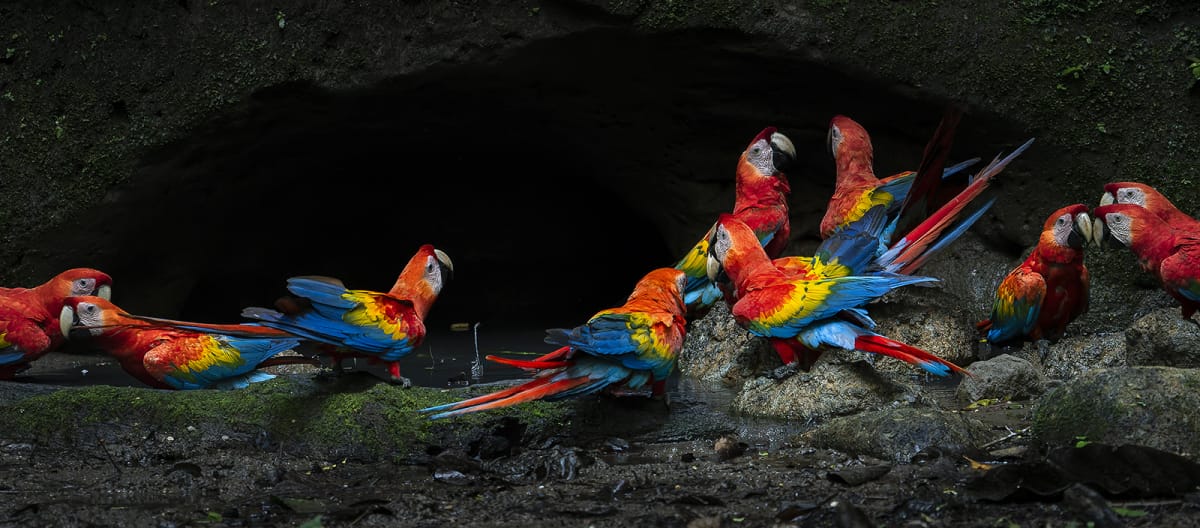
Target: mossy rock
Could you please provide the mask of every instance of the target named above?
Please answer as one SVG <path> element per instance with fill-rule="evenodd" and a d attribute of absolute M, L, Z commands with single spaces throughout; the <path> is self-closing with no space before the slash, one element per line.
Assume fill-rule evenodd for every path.
<path fill-rule="evenodd" d="M 417 412 L 421 408 L 446 403 L 484 392 L 480 389 L 441 390 L 416 387 L 404 390 L 366 375 L 348 375 L 326 383 L 300 377 L 281 377 L 240 390 L 167 391 L 129 387 L 96 386 L 50 390 L 37 386 L 5 382 L 0 392 L 0 427 L 6 439 L 43 445 L 74 445 L 144 437 L 169 438 L 179 450 L 238 443 L 259 448 L 344 457 L 375 457 L 386 455 L 403 458 L 427 452 L 432 446 L 469 450 L 471 444 L 517 420 L 525 439 L 537 439 L 559 429 L 569 420 L 567 407 L 537 402 L 506 409 L 433 422 Z"/>
<path fill-rule="evenodd" d="M 1049 392 L 1041 398 L 1035 408 L 1033 431 L 1039 441 L 1052 445 L 1066 445 L 1080 442 L 1101 442 L 1114 445 L 1131 444 L 1144 445 L 1186 455 L 1200 454 L 1200 418 L 1194 411 L 1200 404 L 1200 371 L 1168 367 L 1126 367 L 1089 371 Z"/>

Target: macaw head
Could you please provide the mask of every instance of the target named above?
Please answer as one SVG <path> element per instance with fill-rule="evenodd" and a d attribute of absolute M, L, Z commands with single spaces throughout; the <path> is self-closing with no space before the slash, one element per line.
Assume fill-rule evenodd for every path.
<path fill-rule="evenodd" d="M 430 244 L 426 244 L 420 247 L 400 274 L 390 293 L 398 297 L 416 301 L 413 297 L 419 294 L 423 297 L 428 297 L 430 302 L 439 294 L 445 282 L 451 278 L 453 273 L 453 264 L 448 255 Z"/>
<path fill-rule="evenodd" d="M 1043 241 L 1048 233 L 1050 241 L 1056 246 L 1064 248 L 1082 249 L 1085 244 L 1090 243 L 1093 239 L 1093 223 L 1086 206 L 1079 204 L 1074 204 L 1062 208 L 1052 213 L 1045 223 L 1043 229 Z"/>
<path fill-rule="evenodd" d="M 63 336 L 69 338 L 94 337 L 104 335 L 119 327 L 129 326 L 129 317 L 126 313 L 107 299 L 96 296 L 72 296 L 65 299 L 59 315 L 60 330 Z"/>
<path fill-rule="evenodd" d="M 1104 185 L 1105 193 L 1101 196 L 1100 205 L 1103 206 L 1113 204 L 1130 204 L 1140 206 L 1165 219 L 1167 214 L 1178 210 L 1167 198 L 1151 186 L 1135 182 L 1117 182 Z"/>
<path fill-rule="evenodd" d="M 628 300 L 641 299 L 656 300 L 661 302 L 668 307 L 677 315 L 682 315 L 685 309 L 682 295 L 687 283 L 687 276 L 683 271 L 672 268 L 659 268 L 650 272 L 638 281 Z"/>
<path fill-rule="evenodd" d="M 763 249 L 753 230 L 743 222 L 730 214 L 722 214 L 712 232 L 709 247 L 709 253 L 707 261 L 707 274 L 710 281 L 717 282 L 723 279 L 722 272 L 735 273 L 744 255 L 755 250 L 762 253 Z M 766 258 L 765 252 L 762 258 Z"/>
<path fill-rule="evenodd" d="M 1169 228 L 1166 223 L 1148 210 L 1138 205 L 1114 203 L 1100 206 L 1092 211 L 1096 219 L 1092 234 L 1093 238 L 1097 244 L 1106 240 L 1114 240 L 1128 247 L 1132 247 L 1154 230 L 1169 232 Z"/>
<path fill-rule="evenodd" d="M 64 271 L 37 288 L 45 303 L 56 311 L 63 298 L 74 296 L 85 296 L 94 295 L 106 299 L 111 299 L 111 288 L 112 280 L 110 276 L 97 270 L 88 268 L 77 268 Z"/>
<path fill-rule="evenodd" d="M 791 140 L 781 133 L 774 127 L 767 127 L 762 130 L 750 143 L 739 160 L 739 166 L 746 165 L 753 168 L 759 177 L 767 178 L 780 175 L 796 160 L 796 152 Z"/>
<path fill-rule="evenodd" d="M 848 117 L 841 115 L 836 115 L 831 120 L 827 138 L 827 145 L 836 161 L 852 155 L 864 156 L 868 166 L 872 163 L 873 155 L 873 149 L 869 135 L 863 126 Z"/>

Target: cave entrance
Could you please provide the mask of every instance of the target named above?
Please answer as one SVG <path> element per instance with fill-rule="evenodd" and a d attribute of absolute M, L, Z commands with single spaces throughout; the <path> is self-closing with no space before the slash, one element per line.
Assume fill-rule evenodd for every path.
<path fill-rule="evenodd" d="M 653 268 L 672 264 L 733 201 L 733 170 L 740 151 L 763 126 L 774 125 L 794 140 L 800 163 L 791 170 L 794 235 L 802 246 L 815 240 L 816 226 L 832 188 L 833 169 L 824 145 L 827 120 L 839 112 L 860 120 L 874 133 L 879 170 L 915 168 L 925 141 L 940 117 L 941 103 L 917 98 L 912 91 L 855 78 L 778 50 L 762 49 L 744 37 L 705 33 L 641 36 L 625 30 L 604 30 L 533 43 L 486 63 L 444 65 L 360 89 L 334 91 L 299 82 L 260 89 L 234 108 L 148 155 L 128 183 L 110 193 L 101 206 L 71 228 L 71 249 L 47 248 L 47 271 L 85 254 L 86 262 L 115 276 L 117 301 L 130 312 L 214 322 L 237 321 L 242 306 L 271 305 L 289 276 L 315 274 L 339 277 L 351 288 L 386 290 L 419 244 L 431 243 L 452 255 L 457 269 L 430 316 L 430 328 L 439 331 L 454 323 L 540 328 L 578 324 L 597 310 L 621 303 L 638 277 Z M 995 152 L 991 145 L 979 149 L 987 132 L 981 120 L 964 121 L 956 152 Z"/>

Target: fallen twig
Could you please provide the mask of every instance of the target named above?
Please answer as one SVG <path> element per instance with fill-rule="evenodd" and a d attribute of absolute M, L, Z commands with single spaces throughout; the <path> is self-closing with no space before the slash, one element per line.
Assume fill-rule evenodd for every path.
<path fill-rule="evenodd" d="M 1009 430 L 1009 434 L 1005 436 L 982 445 L 979 449 L 986 449 L 988 448 L 1025 433 L 1029 430 L 1029 426 L 1024 428 L 1016 431 Z"/>

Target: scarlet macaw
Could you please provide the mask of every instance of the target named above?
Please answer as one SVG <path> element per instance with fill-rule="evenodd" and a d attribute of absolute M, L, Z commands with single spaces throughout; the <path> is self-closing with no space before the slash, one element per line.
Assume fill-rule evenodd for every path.
<path fill-rule="evenodd" d="M 272 357 L 297 346 L 299 338 L 275 329 L 249 325 L 212 325 L 244 328 L 228 328 L 232 332 L 239 332 L 258 337 L 238 337 L 194 331 L 160 324 L 152 320 L 128 314 L 100 296 L 67 297 L 58 319 L 60 336 L 76 338 L 86 337 L 117 359 L 125 371 L 149 386 L 168 389 L 242 388 L 252 383 L 270 379 L 275 376 L 255 369 L 273 365 L 316 362 L 312 359 L 301 356 Z"/>
<path fill-rule="evenodd" d="M 992 345 L 1003 345 L 1028 341 L 1037 342 L 1043 358 L 1047 352 L 1046 341 L 1054 342 L 1061 338 L 1068 324 L 1088 309 L 1090 276 L 1083 260 L 1083 246 L 1091 240 L 1093 225 L 1087 208 L 1079 203 L 1059 209 L 1052 214 L 1045 223 L 1037 245 L 1023 263 L 1011 271 L 998 286 L 990 317 L 976 324 Z"/>
<path fill-rule="evenodd" d="M 1111 204 L 1099 207 L 1094 210 L 1098 231 L 1094 230 L 1092 234 L 1097 241 L 1112 238 L 1130 248 L 1137 257 L 1142 268 L 1156 277 L 1165 292 L 1180 303 L 1182 316 L 1189 320 L 1200 306 L 1200 233 L 1181 229 L 1172 229 L 1171 225 L 1145 207 L 1131 204 Z"/>
<path fill-rule="evenodd" d="M 11 379 L 15 374 L 28 368 L 30 363 L 61 345 L 64 339 L 59 330 L 58 317 L 66 298 L 75 295 L 97 295 L 106 299 L 111 297 L 112 277 L 97 270 L 86 268 L 75 268 L 63 272 L 41 285 L 31 288 L 0 288 L 0 379 Z"/>
<path fill-rule="evenodd" d="M 735 320 L 753 334 L 768 338 L 783 362 L 785 372 L 791 372 L 800 362 L 797 351 L 809 359 L 809 351 L 816 355 L 822 345 L 861 350 L 893 357 L 921 367 L 932 373 L 945 376 L 951 370 L 962 372 L 960 368 L 930 353 L 872 332 L 874 325 L 861 306 L 896 288 L 908 285 L 935 282 L 934 278 L 895 274 L 883 270 L 854 276 L 852 265 L 841 265 L 836 248 L 807 260 L 788 260 L 772 262 L 754 240 L 753 233 L 743 222 L 723 214 L 714 233 L 708 262 L 709 276 L 716 280 L 723 272 L 736 288 L 736 302 L 730 307 Z M 882 210 L 873 213 L 877 226 L 882 223 Z M 876 243 L 869 235 L 864 245 L 872 246 Z M 863 252 L 852 250 L 847 253 L 854 256 Z M 865 240 L 850 236 L 847 241 Z"/>
<path fill-rule="evenodd" d="M 774 257 L 779 255 L 787 245 L 790 235 L 790 221 L 787 202 L 790 188 L 784 169 L 794 161 L 796 154 L 792 142 L 773 127 L 767 127 L 758 134 L 740 156 L 736 167 L 734 216 L 751 227 L 768 255 Z M 674 267 L 686 272 L 689 281 L 684 293 L 685 301 L 693 311 L 703 311 L 720 297 L 722 293 L 706 277 L 706 260 L 711 229 Z"/>
<path fill-rule="evenodd" d="M 1100 201 L 1101 206 L 1117 203 L 1122 204 L 1131 204 L 1143 207 L 1163 220 L 1174 230 L 1182 230 L 1200 234 L 1200 222 L 1178 209 L 1168 198 L 1151 186 L 1135 182 L 1117 182 L 1104 185 L 1105 192 Z M 1093 220 L 1100 223 L 1100 217 Z"/>
<path fill-rule="evenodd" d="M 287 313 L 259 307 L 246 308 L 241 314 L 265 326 L 279 329 L 301 337 L 336 347 L 325 351 L 333 360 L 334 369 L 339 370 L 342 359 L 348 357 L 365 357 L 374 362 L 387 362 L 391 381 L 410 387 L 411 381 L 401 376 L 398 360 L 420 345 L 425 335 L 424 320 L 453 269 L 453 264 L 447 254 L 427 244 L 420 248 L 402 271 L 391 289 L 386 293 L 364 290 L 348 290 L 338 279 L 310 276 L 288 278 L 288 290 L 301 301 L 287 303 Z"/>
<path fill-rule="evenodd" d="M 837 166 L 837 184 L 820 228 L 822 238 L 828 238 L 839 228 L 843 228 L 857 221 L 875 207 L 886 207 L 890 224 L 880 236 L 879 265 L 885 269 L 900 273 L 913 273 L 931 255 L 958 237 L 992 205 L 990 200 L 960 222 L 959 217 L 966 208 L 986 190 L 994 176 L 1032 144 L 1032 138 L 1003 159 L 999 157 L 970 179 L 969 185 L 948 199 L 942 199 L 941 180 L 978 161 L 973 159 L 943 170 L 960 114 L 953 107 L 947 113 L 927 146 L 918 171 L 901 173 L 881 180 L 876 178 L 873 171 L 873 151 L 869 136 L 861 125 L 843 116 L 836 116 L 831 123 L 829 141 Z"/>
<path fill-rule="evenodd" d="M 422 413 L 436 413 L 431 418 L 436 419 L 542 399 L 551 401 L 617 389 L 638 389 L 650 384 L 653 396 L 665 396 L 665 381 L 672 371 L 685 337 L 685 306 L 681 293 L 687 282 L 687 277 L 681 270 L 660 268 L 650 272 L 638 282 L 624 305 L 595 313 L 587 323 L 569 330 L 559 329 L 547 330 L 546 343 L 563 346 L 564 353 L 554 353 L 532 361 L 513 360 L 489 356 L 489 360 L 541 372 L 533 380 L 511 388 L 459 402 L 423 409 Z"/>

